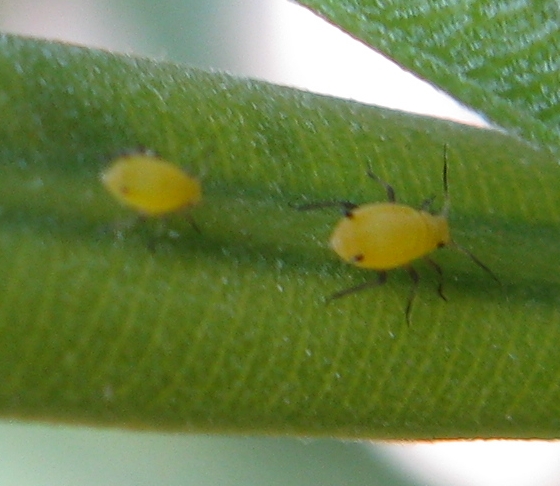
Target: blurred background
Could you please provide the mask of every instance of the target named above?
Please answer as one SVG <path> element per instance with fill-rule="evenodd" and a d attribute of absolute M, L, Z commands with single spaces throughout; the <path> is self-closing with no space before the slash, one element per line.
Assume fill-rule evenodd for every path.
<path fill-rule="evenodd" d="M 278 438 L 250 438 L 160 434 L 46 425 L 0 422 L 0 486 L 133 485 L 267 485 L 320 486 L 341 485 L 560 486 L 560 444 L 540 442 L 481 441 L 409 444 L 383 444 Z M 0 27 L 3 31 L 48 38 L 214 69 L 350 99 L 485 126 L 483 118 L 467 110 L 443 93 L 421 81 L 304 9 L 286 0 L 111 0 L 1 0 L 0 5 Z"/>

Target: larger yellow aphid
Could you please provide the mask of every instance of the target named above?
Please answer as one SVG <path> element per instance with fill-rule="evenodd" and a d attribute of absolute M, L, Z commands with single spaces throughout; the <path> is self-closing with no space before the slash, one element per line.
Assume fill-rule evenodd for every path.
<path fill-rule="evenodd" d="M 137 211 L 142 217 L 154 217 L 163 216 L 186 209 L 200 202 L 201 198 L 201 187 L 199 182 L 177 166 L 148 151 L 139 151 L 118 156 L 113 162 L 102 174 L 101 178 L 104 185 L 113 196 L 123 204 Z"/>
<path fill-rule="evenodd" d="M 447 216 L 449 211 L 450 204 L 447 175 L 447 144 L 444 149 L 443 184 L 445 201 L 441 214 L 432 214 L 427 210 L 433 198 L 424 202 L 419 210 L 396 202 L 393 188 L 368 170 L 368 175 L 385 186 L 389 202 L 364 204 L 360 206 L 347 201 L 330 201 L 299 206 L 300 211 L 335 206 L 342 207 L 345 216 L 336 226 L 330 238 L 330 246 L 344 261 L 362 268 L 378 271 L 379 278 L 333 294 L 328 300 L 335 299 L 366 288 L 381 285 L 387 281 L 387 271 L 395 268 L 404 267 L 412 278 L 413 284 L 408 300 L 405 313 L 407 323 L 410 323 L 410 314 L 420 276 L 410 264 L 419 258 L 425 258 L 438 274 L 439 279 L 438 294 L 447 301 L 442 291 L 442 270 L 428 255 L 438 248 L 446 246 L 454 247 L 467 255 L 495 280 L 500 282 L 490 269 L 471 253 L 451 240 Z"/>

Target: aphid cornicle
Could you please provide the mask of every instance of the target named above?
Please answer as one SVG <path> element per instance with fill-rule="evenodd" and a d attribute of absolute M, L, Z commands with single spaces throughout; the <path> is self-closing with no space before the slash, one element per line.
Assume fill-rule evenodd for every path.
<path fill-rule="evenodd" d="M 426 200 L 419 209 L 396 202 L 394 189 L 370 171 L 367 175 L 382 184 L 386 190 L 388 202 L 357 205 L 347 201 L 331 201 L 302 205 L 297 209 L 308 210 L 336 206 L 341 207 L 345 216 L 336 226 L 330 237 L 330 246 L 344 261 L 362 268 L 378 271 L 378 279 L 333 294 L 328 300 L 336 299 L 360 290 L 385 284 L 388 270 L 402 267 L 407 270 L 413 281 L 405 312 L 406 321 L 410 325 L 410 313 L 420 277 L 411 264 L 422 257 L 436 270 L 439 279 L 438 292 L 442 299 L 447 300 L 442 291 L 442 269 L 428 255 L 438 248 L 446 246 L 455 248 L 466 254 L 495 280 L 499 281 L 492 271 L 470 252 L 452 241 L 447 218 L 450 206 L 447 175 L 447 144 L 444 148 L 443 182 L 444 204 L 441 214 L 432 214 L 427 210 L 433 198 Z"/>
<path fill-rule="evenodd" d="M 137 211 L 141 216 L 148 217 L 162 216 L 188 208 L 200 202 L 201 198 L 201 188 L 199 182 L 177 166 L 161 158 L 150 151 L 144 150 L 125 154 L 116 158 L 113 162 L 101 175 L 102 182 L 108 191 L 121 203 Z"/>

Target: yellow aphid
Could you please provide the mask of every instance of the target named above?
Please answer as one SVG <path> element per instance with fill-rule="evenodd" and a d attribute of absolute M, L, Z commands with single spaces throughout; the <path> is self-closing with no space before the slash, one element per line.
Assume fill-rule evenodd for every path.
<path fill-rule="evenodd" d="M 433 215 L 423 210 L 418 210 L 406 205 L 391 202 L 362 205 L 348 211 L 346 217 L 339 222 L 332 234 L 330 241 L 331 247 L 342 259 L 359 267 L 383 271 L 403 266 L 420 257 L 427 255 L 437 248 L 448 244 L 450 239 L 447 219 L 440 215 Z"/>
<path fill-rule="evenodd" d="M 444 149 L 443 186 L 445 201 L 441 214 L 433 214 L 427 211 L 432 199 L 427 199 L 419 210 L 396 202 L 393 188 L 369 171 L 368 175 L 379 182 L 385 187 L 389 202 L 364 204 L 360 206 L 346 201 L 330 201 L 299 206 L 300 211 L 335 206 L 342 207 L 345 216 L 336 226 L 330 238 L 330 246 L 344 261 L 362 268 L 376 270 L 379 276 L 378 280 L 362 284 L 333 294 L 329 300 L 335 299 L 366 288 L 381 285 L 386 281 L 388 270 L 404 267 L 414 281 L 405 312 L 407 323 L 410 323 L 410 312 L 420 276 L 410 264 L 418 258 L 424 258 L 437 272 L 439 279 L 438 293 L 445 300 L 442 290 L 442 271 L 438 264 L 427 256 L 436 249 L 446 246 L 454 247 L 466 254 L 495 280 L 499 281 L 492 271 L 471 253 L 451 240 L 447 216 L 450 204 L 447 177 L 447 144 Z"/>
<path fill-rule="evenodd" d="M 111 194 L 123 204 L 136 210 L 143 216 L 162 216 L 188 208 L 200 202 L 201 198 L 201 190 L 200 183 L 176 165 L 167 161 L 150 152 L 141 151 L 118 156 L 113 162 L 102 174 L 101 178 L 104 185 Z"/>

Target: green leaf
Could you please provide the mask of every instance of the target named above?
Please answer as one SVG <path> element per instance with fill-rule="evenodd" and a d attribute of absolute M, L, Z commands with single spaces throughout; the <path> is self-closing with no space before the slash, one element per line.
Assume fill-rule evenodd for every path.
<path fill-rule="evenodd" d="M 555 0 L 520 1 L 506 0 L 439 1 L 417 0 L 298 0 L 303 4 L 405 67 L 450 93 L 459 100 L 487 116 L 489 120 L 533 143 L 547 146 L 557 152 L 560 142 L 560 93 L 558 79 L 560 68 L 560 4 Z"/>
<path fill-rule="evenodd" d="M 554 437 L 558 430 L 560 355 L 558 237 L 560 197 L 558 167 L 550 155 L 502 132 L 487 131 L 169 64 L 5 35 L 0 38 L 1 174 L 0 283 L 0 415 L 8 417 L 174 430 L 396 438 L 475 437 Z M 452 201 L 451 227 L 456 241 L 471 250 L 501 278 L 502 288 L 464 256 L 445 249 L 434 255 L 445 271 L 447 304 L 435 292 L 436 280 L 428 266 L 418 264 L 422 279 L 412 315 L 412 327 L 405 326 L 404 309 L 411 284 L 405 272 L 395 271 L 386 287 L 362 292 L 325 305 L 325 296 L 375 277 L 370 273 L 341 263 L 327 247 L 329 231 L 340 216 L 334 211 L 300 213 L 290 206 L 297 202 L 338 199 L 360 202 L 382 200 L 384 191 L 365 174 L 368 166 L 394 186 L 401 201 L 414 205 L 441 191 L 442 147 L 449 143 L 449 172 Z M 117 238 L 109 227 L 129 215 L 103 190 L 98 177 L 114 153 L 141 145 L 154 149 L 202 177 L 205 203 L 192 213 L 202 232 L 198 234 L 182 217 L 172 218 L 166 227 L 178 237 L 162 236 L 150 250 L 158 224 L 149 222 Z"/>

